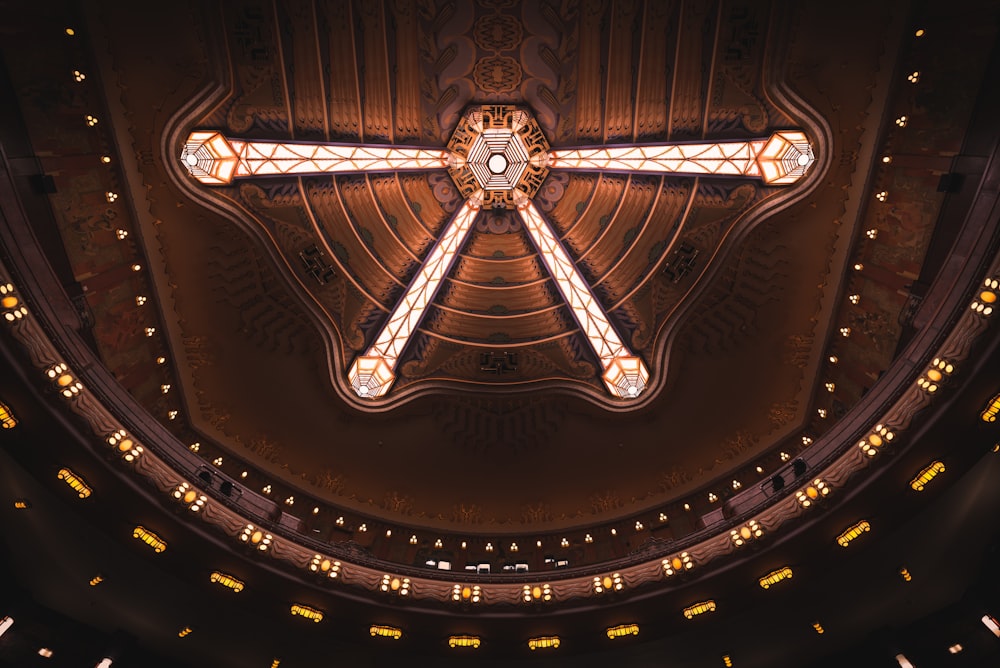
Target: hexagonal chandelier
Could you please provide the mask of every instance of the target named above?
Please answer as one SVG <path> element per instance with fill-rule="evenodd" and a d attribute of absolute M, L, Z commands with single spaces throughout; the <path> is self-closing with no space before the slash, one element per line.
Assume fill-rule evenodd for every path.
<path fill-rule="evenodd" d="M 190 135 L 179 157 L 191 176 L 207 185 L 227 185 L 234 179 L 261 176 L 447 170 L 465 200 L 448 223 L 367 351 L 352 361 L 347 378 L 356 395 L 369 400 L 385 395 L 394 381 L 396 365 L 468 236 L 480 208 L 516 209 L 534 245 L 601 366 L 603 382 L 611 395 L 625 401 L 637 398 L 649 382 L 649 372 L 643 360 L 631 352 L 612 325 L 604 309 L 572 259 L 532 200 L 551 169 L 629 173 L 643 172 L 703 176 L 753 177 L 773 186 L 797 183 L 816 159 L 804 133 L 796 130 L 779 131 L 764 139 L 710 143 L 673 143 L 612 146 L 551 150 L 541 128 L 529 112 L 513 105 L 492 104 L 472 106 L 462 117 L 445 150 L 397 146 L 324 143 L 316 144 L 229 139 L 214 131 L 194 131 Z"/>
<path fill-rule="evenodd" d="M 478 200 L 481 206 L 487 208 L 515 208 L 515 194 L 530 198 L 534 196 L 548 174 L 549 146 L 540 127 L 528 112 L 509 105 L 488 105 L 469 109 L 461 119 L 447 146 L 451 154 L 451 164 L 448 170 L 460 193 L 468 200 Z"/>

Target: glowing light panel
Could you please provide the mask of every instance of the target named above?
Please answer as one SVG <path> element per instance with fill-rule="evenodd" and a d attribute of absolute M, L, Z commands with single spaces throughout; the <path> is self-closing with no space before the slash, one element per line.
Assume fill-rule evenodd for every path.
<path fill-rule="evenodd" d="M 225 185 L 240 177 L 361 172 L 392 172 L 399 171 L 445 169 L 449 163 L 449 152 L 444 150 L 389 146 L 374 146 L 255 141 L 231 139 L 214 132 L 192 132 L 179 157 L 191 176 L 208 185 Z"/>
<path fill-rule="evenodd" d="M 716 611 L 716 603 L 712 600 L 707 600 L 682 609 L 682 612 L 687 619 L 692 619 L 698 615 Z"/>
<path fill-rule="evenodd" d="M 560 647 L 560 638 L 556 636 L 545 636 L 541 637 L 528 639 L 528 648 L 533 651 L 539 649 L 554 649 Z"/>
<path fill-rule="evenodd" d="M 458 190 L 466 199 L 476 201 L 484 208 L 515 208 L 514 190 L 527 197 L 533 197 L 548 174 L 547 166 L 549 146 L 544 134 L 531 114 L 524 110 L 511 105 L 487 104 L 470 108 L 461 118 L 447 146 L 451 154 L 449 173 Z"/>
<path fill-rule="evenodd" d="M 428 306 L 432 302 L 441 282 L 466 238 L 480 207 L 469 199 L 456 213 L 447 225 L 443 234 L 424 262 L 367 353 L 355 360 L 348 374 L 352 387 L 359 396 L 373 398 L 383 395 L 388 389 L 395 377 L 393 371 L 397 361 Z"/>
<path fill-rule="evenodd" d="M 300 616 L 306 619 L 309 619 L 316 623 L 320 623 L 324 617 L 323 612 L 301 604 L 294 604 L 289 608 L 292 615 Z"/>
<path fill-rule="evenodd" d="M 158 535 L 140 525 L 135 528 L 133 532 L 133 537 L 148 545 L 154 552 L 159 553 L 163 552 L 167 546 L 166 542 L 161 539 Z"/>
<path fill-rule="evenodd" d="M 846 548 L 851 542 L 872 529 L 869 521 L 863 520 L 851 526 L 838 536 L 837 539 L 838 544 Z"/>
<path fill-rule="evenodd" d="M 769 138 L 733 142 L 676 144 L 666 145 L 628 145 L 556 150 L 550 152 L 549 168 L 595 171 L 668 173 L 691 175 L 711 175 L 761 178 L 765 183 L 773 185 L 794 183 L 802 176 L 815 159 L 804 133 L 796 131 L 777 132 Z"/>
<path fill-rule="evenodd" d="M 395 627 L 383 625 L 372 625 L 370 628 L 370 635 L 373 637 L 384 637 L 396 640 L 400 639 L 402 635 L 401 629 Z"/>
<path fill-rule="evenodd" d="M 237 593 L 241 592 L 244 588 L 244 583 L 231 575 L 216 571 L 211 573 L 210 577 L 210 581 L 221 585 Z"/>
<path fill-rule="evenodd" d="M 483 190 L 512 190 L 524 172 L 528 162 L 527 152 L 522 142 L 509 130 L 484 130 L 474 142 L 467 159 L 468 164 Z"/>
<path fill-rule="evenodd" d="M 0 428 L 7 429 L 13 428 L 17 425 L 17 421 L 10 411 L 10 409 L 0 401 Z"/>
<path fill-rule="evenodd" d="M 793 573 L 790 567 L 786 566 L 776 570 L 759 579 L 759 584 L 764 590 L 768 589 L 773 585 L 786 579 L 789 579 L 793 577 Z"/>
<path fill-rule="evenodd" d="M 465 647 L 478 648 L 481 644 L 481 639 L 477 636 L 460 635 L 462 636 L 450 636 L 448 643 L 450 648 Z"/>
<path fill-rule="evenodd" d="M 566 302 L 595 353 L 600 359 L 605 371 L 603 377 L 610 393 L 623 398 L 637 397 L 645 387 L 649 377 L 648 371 L 642 361 L 629 351 L 612 326 L 599 303 L 569 257 L 532 201 L 522 197 L 518 203 L 518 212 L 547 269 L 557 284 Z"/>
<path fill-rule="evenodd" d="M 623 637 L 630 635 L 638 635 L 639 631 L 639 628 L 637 624 L 626 624 L 608 628 L 606 632 L 609 639 L 613 639 Z"/>
<path fill-rule="evenodd" d="M 77 474 L 66 468 L 61 468 L 57 474 L 57 478 L 64 481 L 68 485 L 78 494 L 79 498 L 84 499 L 90 496 L 92 492 L 92 488 Z"/>

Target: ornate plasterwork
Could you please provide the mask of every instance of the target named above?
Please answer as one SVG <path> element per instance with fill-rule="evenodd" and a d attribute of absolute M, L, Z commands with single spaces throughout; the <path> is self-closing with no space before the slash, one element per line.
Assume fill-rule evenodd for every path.
<path fill-rule="evenodd" d="M 309 327 L 297 322 L 298 328 L 286 326 L 284 309 L 302 309 L 296 296 L 283 288 L 289 276 L 305 285 L 307 308 L 320 319 L 329 316 L 340 330 L 324 332 L 331 359 L 322 359 L 322 342 L 312 348 L 321 352 L 314 358 L 315 368 L 326 369 L 329 363 L 330 376 L 342 377 L 344 369 L 335 368 L 337 358 L 349 360 L 369 343 L 386 311 L 357 297 L 367 285 L 364 281 L 383 278 L 374 262 L 369 262 L 365 253 L 370 251 L 403 284 L 429 246 L 442 230 L 438 210 L 445 212 L 444 221 L 461 201 L 454 195 L 455 189 L 448 175 L 442 171 L 435 174 L 453 194 L 439 199 L 428 201 L 417 178 L 396 179 L 383 175 L 371 178 L 356 177 L 285 179 L 240 185 L 234 209 L 242 208 L 252 225 L 261 224 L 260 243 L 248 241 L 246 227 L 204 212 L 198 207 L 195 218 L 204 215 L 202 227 L 224 230 L 245 238 L 244 243 L 254 250 L 260 264 L 274 264 L 274 270 L 264 283 L 280 303 L 275 305 L 273 299 L 253 304 L 268 316 L 245 324 L 253 332 L 254 342 L 265 357 L 272 342 L 262 334 L 273 332 L 298 336 Z M 446 308 L 433 308 L 402 364 L 406 371 L 394 387 L 395 391 L 404 392 L 412 388 L 444 387 L 450 390 L 443 393 L 445 403 L 459 394 L 456 389 L 493 388 L 503 384 L 518 391 L 535 383 L 562 408 L 570 405 L 570 415 L 575 409 L 575 399 L 569 393 L 549 392 L 557 384 L 549 380 L 561 377 L 576 380 L 579 384 L 599 382 L 600 369 L 577 337 L 559 336 L 573 326 L 569 313 L 557 307 L 560 297 L 551 281 L 544 282 L 545 272 L 536 261 L 529 281 L 515 285 L 510 274 L 493 273 L 484 277 L 472 275 L 473 279 L 486 279 L 473 285 L 480 293 L 469 299 L 469 286 L 457 280 L 446 285 L 447 291 L 436 304 Z M 697 215 L 699 225 L 714 215 L 712 234 L 705 234 L 714 244 L 699 245 L 700 254 L 692 271 L 675 286 L 681 295 L 690 291 L 716 242 L 727 234 L 731 211 L 742 211 L 759 201 L 760 190 L 750 183 L 738 188 L 737 196 L 727 199 L 727 193 L 733 192 L 733 183 L 651 177 L 586 179 L 590 175 L 565 174 L 561 197 L 553 196 L 547 200 L 553 208 L 546 209 L 539 199 L 539 209 L 554 221 L 557 207 L 570 215 L 559 212 L 558 235 L 568 239 L 571 257 L 581 259 L 578 265 L 588 280 L 599 280 L 600 299 L 622 307 L 611 318 L 626 323 L 623 337 L 646 350 L 655 349 L 657 332 L 653 318 L 656 311 L 645 301 L 642 293 L 634 300 L 629 294 L 639 286 L 639 280 L 649 272 L 656 274 L 655 258 L 662 248 L 669 259 L 673 254 L 670 247 L 681 213 L 688 210 Z M 322 104 L 312 99 L 312 124 L 306 125 L 302 113 L 306 100 L 301 84 L 303 68 L 294 66 L 295 89 L 290 91 L 292 103 L 289 113 L 293 136 L 322 140 L 315 130 L 322 127 Z M 470 238 L 470 248 L 475 244 L 475 258 L 459 258 L 460 266 L 453 275 L 464 272 L 461 281 L 482 263 L 477 260 L 502 252 L 507 254 L 504 260 L 515 257 L 506 242 L 515 237 L 524 242 L 526 238 L 516 230 L 502 239 L 492 232 L 485 240 L 477 234 Z M 182 407 L 181 416 L 190 418 L 201 432 L 221 436 L 223 444 L 233 444 L 234 455 L 243 452 L 244 445 L 231 441 L 235 434 L 251 432 L 240 421 L 238 406 L 224 431 L 206 423 L 200 416 L 204 404 Z M 466 325 L 478 318 L 485 321 L 487 316 L 498 326 L 487 331 L 490 355 L 516 354 L 518 362 L 515 371 L 500 373 L 482 371 L 481 352 L 487 347 L 477 335 L 484 331 Z M 286 449 L 282 461 L 293 473 L 286 476 L 295 482 L 299 472 L 310 468 L 294 458 L 302 439 L 288 438 L 286 434 L 268 433 L 275 441 L 283 443 Z M 337 277 L 322 286 L 306 268 L 301 255 L 315 245 L 324 270 L 328 266 Z M 520 417 L 504 413 L 491 419 L 499 426 L 487 443 L 493 451 L 506 444 L 501 434 L 511 432 L 520 426 Z M 178 307 L 175 319 L 186 332 L 197 333 L 206 331 L 190 314 L 180 313 L 192 303 L 192 299 L 183 295 L 183 281 L 176 292 Z M 365 494 L 358 490 L 354 478 L 348 478 L 343 493 L 334 501 L 352 510 L 368 512 L 364 505 Z M 656 480 L 638 491 L 618 482 L 613 483 L 633 507 L 639 504 L 654 505 L 666 500 L 645 495 L 647 489 L 656 489 Z M 414 236 L 412 222 L 392 198 L 402 191 L 414 210 L 420 205 L 422 213 L 417 222 L 426 226 L 425 236 Z M 162 192 L 150 195 L 158 214 L 167 222 L 161 228 L 183 238 L 166 210 L 174 205 Z M 385 223 L 417 257 L 411 258 L 381 244 L 386 238 L 377 216 L 382 213 Z M 448 416 L 447 424 L 455 427 L 455 442 L 471 440 L 473 422 L 467 422 L 464 414 L 457 412 Z M 391 280 L 367 293 L 376 298 L 386 295 L 382 305 L 389 309 L 394 299 L 393 290 L 400 289 Z M 255 126 L 243 136 L 270 138 L 290 136 L 276 127 Z M 518 517 L 517 509 L 490 509 L 489 504 L 483 504 L 490 519 L 503 523 L 507 517 Z M 558 442 L 569 429 L 564 427 L 548 436 L 535 437 L 533 447 L 544 447 Z M 320 222 L 328 215 L 340 213 L 342 217 L 322 226 L 322 233 L 309 229 L 308 218 L 314 212 Z M 213 395 L 206 400 L 224 409 L 226 398 L 237 394 L 217 389 Z M 543 332 L 548 341 L 527 347 L 523 333 Z M 769 110 L 768 125 L 759 132 L 766 133 L 768 127 L 786 127 L 791 121 L 780 122 L 775 110 Z M 210 374 L 232 373 L 217 366 L 197 374 L 204 387 Z M 653 104 L 636 108 L 634 117 L 637 124 L 651 112 Z M 338 125 L 347 120 L 339 114 L 345 105 L 343 96 L 337 96 L 337 117 L 330 122 Z M 521 306 L 527 302 L 544 305 L 546 309 L 524 315 Z M 202 285 L 214 284 L 213 293 L 221 292 L 230 284 L 220 278 L 218 282 L 199 280 Z M 215 252 L 215 239 L 199 247 L 210 249 L 210 255 L 229 264 L 229 259 Z M 710 211 L 703 209 L 703 203 L 721 192 L 720 204 Z M 290 53 L 270 50 L 273 62 L 282 54 L 291 77 Z M 507 394 L 499 392 L 480 392 L 478 398 L 498 399 L 500 404 Z M 448 506 L 428 509 L 429 517 L 448 516 Z M 669 299 L 656 302 L 666 309 L 678 303 L 680 297 L 672 293 Z M 175 138 L 168 138 L 163 144 L 162 155 L 169 155 L 176 144 Z M 264 79 L 279 86 L 278 69 L 269 69 Z M 175 284 L 180 269 L 176 260 L 166 273 Z M 329 235 L 331 246 L 325 247 L 308 234 Z M 748 135 L 736 124 L 725 129 L 729 136 Z M 554 135 L 552 141 L 558 145 L 575 145 L 579 140 L 563 137 L 557 142 Z M 178 215 L 190 218 L 191 202 L 181 197 L 185 207 Z M 724 328 L 723 335 L 727 342 L 746 340 L 747 335 L 727 336 Z M 730 316 L 723 312 L 718 319 L 722 327 L 730 327 Z M 447 340 L 442 337 L 460 328 L 464 337 Z M 622 108 L 608 106 L 609 118 L 617 119 Z M 622 207 L 606 207 L 603 201 L 627 200 Z M 231 133 L 222 116 L 216 115 L 220 122 L 211 125 Z M 346 140 L 332 124 L 330 140 Z M 585 243 L 599 236 L 603 238 L 589 253 Z M 277 252 L 259 248 L 270 241 L 279 247 Z M 495 285 L 507 289 L 508 301 L 500 291 L 486 292 Z M 178 240 L 160 237 L 165 246 L 178 246 Z M 420 144 L 417 140 L 403 139 L 397 131 L 392 140 Z M 618 142 L 627 140 L 625 134 L 611 134 L 607 136 Z M 337 78 L 363 74 L 337 70 Z M 642 222 L 647 214 L 660 223 L 647 225 Z M 405 271 L 396 272 L 393 263 L 398 257 Z M 301 38 L 296 24 L 296 41 L 308 46 L 310 42 Z M 178 354 L 171 358 L 183 369 L 183 357 Z M 256 327 L 262 319 L 267 326 L 259 336 Z M 478 312 L 469 308 L 475 302 L 487 307 Z M 534 393 L 523 392 L 517 399 L 529 400 Z M 675 396 L 664 396 L 664 405 L 677 401 Z M 646 137 L 649 141 L 662 140 L 666 137 L 662 130 L 656 138 Z M 332 397 L 331 413 L 339 408 L 336 397 Z M 315 393 L 331 399 L 331 394 L 320 388 Z M 491 284 L 495 278 L 506 278 L 507 284 Z M 194 396 L 185 382 L 184 398 Z M 579 186 L 598 181 L 591 191 Z M 352 238 L 351 223 L 356 224 L 357 238 Z M 566 508 L 560 508 L 555 517 L 566 516 Z M 699 444 L 698 449 L 711 449 L 714 444 Z M 589 208 L 585 214 L 579 215 L 580 204 Z M 506 219 L 517 221 L 516 213 L 510 212 Z M 354 498 L 361 499 L 360 507 L 351 505 Z M 284 339 L 275 342 L 284 352 Z M 679 223 L 683 233 L 687 232 L 686 223 Z M 199 202 L 210 200 L 212 196 L 201 196 Z M 154 249 L 146 249 L 154 257 L 159 257 Z M 174 319 L 175 312 L 168 310 L 167 317 Z M 699 462 L 689 470 L 700 471 Z M 186 118 L 202 118 L 197 114 L 189 114 Z M 242 77 L 239 65 L 233 72 Z M 308 302 L 310 298 L 316 299 L 317 307 Z M 539 194 L 552 190 L 546 185 Z M 330 462 L 322 461 L 323 467 L 330 468 Z M 644 52 L 643 67 L 649 62 Z M 184 123 L 183 130 L 188 130 L 191 123 Z M 228 108 L 228 102 L 222 102 L 222 109 Z M 578 222 L 579 232 L 571 229 Z M 653 15 L 651 4 L 646 14 Z M 672 53 L 673 42 L 666 47 Z M 463 384 L 445 382 L 454 379 Z M 781 293 L 772 289 L 770 296 Z M 404 489 L 398 482 L 393 488 Z M 541 109 L 534 102 L 531 109 Z M 795 105 L 778 105 L 785 109 Z M 322 429 L 319 433 L 336 433 Z M 149 181 L 158 178 L 151 173 Z M 333 236 L 339 230 L 344 236 Z M 757 69 L 747 64 L 748 71 Z M 140 129 L 135 136 L 144 136 Z M 360 441 L 352 435 L 351 442 Z M 360 43 L 360 34 L 354 37 Z"/>
<path fill-rule="evenodd" d="M 470 108 L 462 117 L 446 147 L 456 156 L 448 172 L 464 198 L 481 200 L 483 208 L 515 208 L 515 194 L 519 193 L 528 198 L 533 198 L 548 174 L 549 145 L 540 127 L 529 112 L 510 105 L 484 105 Z"/>
<path fill-rule="evenodd" d="M 451 604 L 454 584 L 450 580 L 422 575 L 420 571 L 374 560 L 363 550 L 353 544 L 329 543 L 321 550 L 294 528 L 295 523 L 278 526 L 271 520 L 278 510 L 273 502 L 246 489 L 235 501 L 223 502 L 215 490 L 206 490 L 206 495 L 190 515 L 231 538 L 235 549 L 243 545 L 259 558 L 279 560 L 310 581 L 320 574 L 331 587 L 345 586 L 378 595 L 384 578 L 407 578 L 411 600 Z M 162 495 L 164 505 L 175 503 L 175 491 L 184 484 L 192 485 L 199 466 L 197 458 L 163 432 L 146 434 L 130 432 L 89 386 L 92 379 L 98 389 L 104 371 L 98 366 L 76 365 L 75 360 L 61 352 L 45 331 L 1 265 L 0 283 L 5 284 L 10 303 L 0 315 L 39 373 L 53 379 L 52 368 L 69 375 L 74 392 L 60 392 L 60 399 L 91 427 L 98 448 L 117 458 L 124 469 L 148 480 Z M 893 446 L 910 426 L 914 416 L 942 393 L 923 382 L 931 375 L 924 370 L 943 368 L 942 359 L 955 374 L 957 364 L 966 358 L 976 338 L 987 330 L 994 308 L 981 295 L 987 292 L 996 300 L 997 269 L 996 262 L 983 288 L 977 286 L 950 334 L 937 349 L 933 360 L 917 374 L 873 425 L 839 443 L 816 444 L 815 449 L 836 451 L 840 454 L 820 471 L 813 471 L 805 483 L 836 492 L 884 450 Z M 625 588 L 634 589 L 669 580 L 685 570 L 703 567 L 737 551 L 746 541 L 761 540 L 817 505 L 801 503 L 808 490 L 796 485 L 786 495 L 760 499 L 754 491 L 730 501 L 734 515 L 712 527 L 716 533 L 687 542 L 651 541 L 617 571 Z M 523 601 L 525 587 L 543 586 L 550 594 L 552 603 L 568 603 L 596 596 L 590 573 L 578 576 L 570 572 L 563 576 L 513 575 L 501 582 L 469 573 L 462 574 L 462 582 L 480 583 L 483 605 L 516 605 Z M 246 536 L 257 527 L 268 526 L 268 542 L 259 544 Z M 157 452 L 170 453 L 171 464 Z M 609 496 L 596 502 L 615 503 Z M 61 376 L 51 382 L 65 386 Z M 456 614 L 467 614 L 459 607 Z"/>
<path fill-rule="evenodd" d="M 761 44 L 742 44 L 739 62 L 702 62 L 706 49 L 684 42 L 698 33 L 690 27 L 711 19 L 701 11 L 676 17 L 670 9 L 634 6 L 614 12 L 612 24 L 604 25 L 607 6 L 516 2 L 500 7 L 471 3 L 446 10 L 430 5 L 415 11 L 398 6 L 386 13 L 351 7 L 322 35 L 295 13 L 284 28 L 303 49 L 283 52 L 266 24 L 253 23 L 253 44 L 235 34 L 231 42 L 232 88 L 169 121 L 165 149 L 173 150 L 176 129 L 215 127 L 238 143 L 283 137 L 298 142 L 326 140 L 339 145 L 435 146 L 468 120 L 463 108 L 531 108 L 539 142 L 588 148 L 587 159 L 560 163 L 569 170 L 594 167 L 593 150 L 611 146 L 617 157 L 603 156 L 633 172 L 625 177 L 579 175 L 537 183 L 538 204 L 624 343 L 650 370 L 649 390 L 629 405 L 608 395 L 603 370 L 549 275 L 531 251 L 515 257 L 499 235 L 480 243 L 479 224 L 468 242 L 483 252 L 461 254 L 414 332 L 389 392 L 357 404 L 359 384 L 344 382 L 355 359 L 367 353 L 459 201 L 432 174 L 425 185 L 407 175 L 301 177 L 296 198 L 273 187 L 240 186 L 235 201 L 227 188 L 215 195 L 187 194 L 255 228 L 251 235 L 269 245 L 284 279 L 301 295 L 327 338 L 330 375 L 342 399 L 364 410 L 381 411 L 438 391 L 532 392 L 540 388 L 579 397 L 612 410 L 630 410 L 652 401 L 664 386 L 669 362 L 663 354 L 677 323 L 668 321 L 700 296 L 704 280 L 751 226 L 800 197 L 817 182 L 812 173 L 795 193 L 779 194 L 758 177 L 721 208 L 716 228 L 696 231 L 704 182 L 621 162 L 619 153 L 637 145 L 660 147 L 677 140 L 708 146 L 713 135 L 756 138 L 721 150 L 742 162 L 741 174 L 761 173 L 755 156 L 768 142 L 768 132 L 799 125 L 822 153 L 822 128 L 798 122 L 799 104 L 764 105 Z M 499 349 L 537 362 L 504 374 L 483 371 L 478 359 Z M 686 232 L 712 237 L 678 273 L 671 262 Z M 656 93 L 670 77 L 673 53 L 684 54 L 676 69 L 678 96 Z M 337 68 L 328 81 L 314 65 L 326 58 L 365 65 Z M 487 66 L 509 58 L 520 65 L 520 85 L 509 84 L 505 68 Z M 609 70 L 600 69 L 602 29 L 613 33 Z M 714 159 L 716 147 L 701 152 L 709 161 L 694 174 L 726 173 Z M 643 29 L 641 54 L 625 46 L 640 25 Z M 469 168 L 470 183 L 489 186 L 488 152 L 479 182 Z M 508 190 L 481 190 L 489 198 L 513 199 Z M 707 87 L 700 81 L 706 68 L 719 68 Z M 484 87 L 487 80 L 504 84 L 502 95 Z M 322 264 L 300 260 L 314 249 Z M 759 13 L 740 19 L 752 23 L 764 20 Z M 473 353 L 442 355 L 463 346 Z M 740 70 L 738 82 L 720 74 Z M 715 122 L 723 106 L 729 122 Z M 389 42 L 369 39 L 385 32 Z M 667 157 L 659 165 L 675 169 Z M 370 369 L 387 379 L 386 369 Z"/>
<path fill-rule="evenodd" d="M 612 397 L 633 401 L 641 395 L 651 380 L 647 363 L 623 340 L 600 298 L 532 200 L 550 168 L 587 171 L 599 173 L 703 175 L 756 178 L 768 185 L 791 185 L 802 179 L 816 158 L 803 131 L 781 130 L 764 139 L 724 142 L 621 145 L 551 151 L 538 124 L 527 111 L 508 105 L 484 105 L 470 108 L 462 118 L 445 152 L 391 145 L 308 144 L 230 139 L 215 131 L 191 131 L 179 156 L 189 175 L 204 185 L 230 185 L 235 178 L 273 176 L 424 171 L 445 167 L 466 203 L 455 212 L 378 330 L 374 342 L 351 362 L 346 378 L 353 393 L 365 401 L 386 397 L 397 378 L 397 365 L 434 302 L 482 207 L 517 210 L 528 236 L 601 369 L 601 380 Z M 299 253 L 313 277 L 323 285 L 338 276 L 333 267 L 315 266 L 322 253 L 315 244 Z M 633 319 L 639 312 L 629 304 L 621 315 Z M 462 335 L 449 327 L 442 334 L 453 339 Z M 415 260 L 417 253 L 404 249 Z M 500 314 L 509 309 L 501 304 Z"/>

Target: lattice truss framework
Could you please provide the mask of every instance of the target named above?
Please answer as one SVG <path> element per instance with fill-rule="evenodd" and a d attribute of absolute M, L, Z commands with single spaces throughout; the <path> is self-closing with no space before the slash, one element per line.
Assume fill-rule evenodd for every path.
<path fill-rule="evenodd" d="M 728 142 L 627 145 L 552 150 L 529 112 L 510 105 L 484 105 L 471 108 L 462 118 L 446 150 L 403 146 L 258 141 L 227 138 L 217 131 L 192 131 L 179 157 L 191 176 L 206 185 L 226 185 L 239 178 L 288 175 L 448 170 L 465 200 L 447 225 L 368 350 L 352 362 L 347 379 L 360 398 L 377 398 L 386 394 L 395 379 L 395 366 L 461 249 L 481 207 L 516 208 L 535 247 L 603 369 L 602 378 L 610 394 L 626 401 L 640 396 L 650 376 L 643 360 L 629 351 L 574 262 L 531 199 L 551 169 L 632 173 L 636 172 L 757 178 L 770 185 L 789 185 L 801 179 L 816 158 L 802 131 L 778 131 L 767 138 Z"/>
<path fill-rule="evenodd" d="M 418 326 L 426 309 L 432 302 L 441 283 L 466 239 L 480 208 L 475 202 L 467 199 L 446 225 L 445 230 L 425 260 L 368 351 L 354 363 L 349 374 L 349 379 L 354 390 L 361 397 L 378 397 L 386 393 L 394 378 L 394 369 L 410 338 Z"/>
<path fill-rule="evenodd" d="M 815 159 L 804 134 L 797 131 L 778 132 L 768 139 L 711 143 L 693 143 L 605 146 L 550 151 L 548 168 L 589 171 L 667 173 L 691 175 L 758 177 L 771 186 L 795 183 Z"/>
<path fill-rule="evenodd" d="M 587 170 L 688 173 L 710 175 L 759 176 L 759 169 L 754 158 L 765 142 L 735 142 L 720 144 L 691 144 L 668 146 L 619 146 L 552 151 L 550 166 L 557 168 Z"/>
<path fill-rule="evenodd" d="M 395 146 L 381 146 L 276 142 L 230 139 L 216 132 L 195 132 L 190 134 L 181 157 L 192 176 L 209 185 L 226 185 L 235 178 L 332 173 L 384 172 L 443 169 L 448 167 L 449 152 L 444 150 Z"/>

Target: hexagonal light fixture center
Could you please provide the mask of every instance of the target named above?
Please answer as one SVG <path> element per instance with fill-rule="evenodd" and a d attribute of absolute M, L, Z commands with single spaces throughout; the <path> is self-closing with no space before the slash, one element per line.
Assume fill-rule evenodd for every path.
<path fill-rule="evenodd" d="M 507 160 L 502 153 L 496 153 L 491 155 L 487 162 L 487 165 L 491 173 L 496 174 L 502 174 L 506 169 L 508 165 Z"/>
<path fill-rule="evenodd" d="M 463 196 L 488 208 L 515 208 L 516 192 L 528 198 L 535 194 L 548 172 L 548 144 L 539 126 L 529 112 L 511 105 L 481 105 L 469 109 L 460 121 L 448 145 L 453 157 L 449 173 Z"/>

